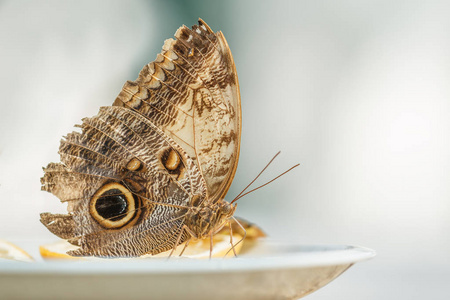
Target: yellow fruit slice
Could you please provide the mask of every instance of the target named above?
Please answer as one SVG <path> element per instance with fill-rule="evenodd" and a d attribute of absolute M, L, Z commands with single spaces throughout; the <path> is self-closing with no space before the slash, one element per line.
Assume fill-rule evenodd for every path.
<path fill-rule="evenodd" d="M 182 257 L 193 258 L 209 258 L 210 252 L 210 238 L 206 238 L 202 240 L 192 240 L 183 252 Z M 212 257 L 216 257 L 221 258 L 226 256 L 229 257 L 233 257 L 234 255 L 230 242 L 230 235 L 218 233 L 213 238 L 213 248 L 211 253 Z M 178 257 L 183 250 L 185 245 L 184 243 L 177 247 L 177 248 L 171 256 Z M 142 257 L 167 257 L 170 253 L 170 251 L 167 251 L 153 256 L 147 255 Z M 237 234 L 233 234 L 233 244 L 236 244 L 243 237 Z M 234 246 L 237 255 L 242 247 L 243 243 L 242 242 Z"/>
<path fill-rule="evenodd" d="M 231 223 L 232 227 L 232 232 L 244 236 L 244 232 L 241 227 L 242 226 L 245 230 L 245 239 L 246 241 L 251 240 L 255 240 L 259 238 L 266 237 L 266 235 L 262 230 L 262 229 L 255 224 L 249 222 L 241 218 L 236 217 L 237 221 L 239 222 L 241 226 L 240 226 L 235 222 L 234 221 Z M 224 226 L 220 232 L 218 233 L 222 234 L 226 234 L 228 235 L 230 231 L 229 226 Z"/>
<path fill-rule="evenodd" d="M 81 257 L 74 257 L 67 254 L 65 253 L 68 251 L 72 250 L 76 250 L 78 247 L 71 244 L 65 240 L 60 240 L 60 241 L 53 243 L 39 246 L 39 250 L 41 255 L 44 259 L 57 260 L 57 259 L 72 260 L 82 260 L 85 258 Z"/>
<path fill-rule="evenodd" d="M 67 251 L 79 248 L 63 240 L 51 244 L 41 245 L 39 248 L 41 256 L 46 260 L 68 259 L 71 260 L 97 260 L 102 258 L 88 257 L 74 257 L 66 254 Z M 192 240 L 186 248 L 181 256 L 184 258 L 209 258 L 210 250 L 210 239 L 208 238 L 202 240 Z M 232 257 L 234 254 L 230 244 L 230 234 L 224 234 L 218 233 L 213 238 L 213 246 L 212 257 Z M 171 251 L 171 250 L 155 255 L 145 255 L 139 258 L 140 259 L 168 257 Z M 179 245 L 172 255 L 173 258 L 178 257 L 183 250 L 184 247 L 184 243 Z M 238 234 L 233 234 L 233 245 L 243 238 Z M 243 242 L 242 242 L 234 246 L 236 253 L 239 253 L 241 248 L 242 248 Z"/>
<path fill-rule="evenodd" d="M 34 260 L 28 253 L 19 247 L 11 243 L 4 240 L 0 240 L 0 259 L 5 259 L 18 261 L 27 262 L 33 262 Z"/>

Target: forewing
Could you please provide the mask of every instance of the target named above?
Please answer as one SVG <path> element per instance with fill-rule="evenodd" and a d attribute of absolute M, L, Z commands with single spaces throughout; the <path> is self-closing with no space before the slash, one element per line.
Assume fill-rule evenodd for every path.
<path fill-rule="evenodd" d="M 126 107 L 141 114 L 150 120 L 182 147 L 198 166 L 207 185 L 208 200 L 215 201 L 224 197 L 227 192 L 235 173 L 238 161 L 241 129 L 241 112 L 238 80 L 234 62 L 230 50 L 222 33 L 215 33 L 200 19 L 199 25 L 195 25 L 190 29 L 184 26 L 179 28 L 175 35 L 176 39 L 167 39 L 157 59 L 144 67 L 136 81 L 126 83 L 113 105 Z"/>

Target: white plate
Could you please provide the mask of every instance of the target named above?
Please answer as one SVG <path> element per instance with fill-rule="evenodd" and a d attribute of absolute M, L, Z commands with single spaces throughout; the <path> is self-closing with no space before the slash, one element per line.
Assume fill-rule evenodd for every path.
<path fill-rule="evenodd" d="M 0 262 L 0 299 L 121 299 L 226 299 L 230 300 L 247 299 L 298 299 L 318 289 L 334 279 L 356 262 L 367 260 L 375 256 L 375 251 L 363 247 L 330 245 L 320 246 L 307 246 L 295 244 L 283 244 L 264 241 L 245 254 L 237 258 L 204 260 L 184 259 L 143 259 L 91 261 L 65 261 L 28 263 Z"/>

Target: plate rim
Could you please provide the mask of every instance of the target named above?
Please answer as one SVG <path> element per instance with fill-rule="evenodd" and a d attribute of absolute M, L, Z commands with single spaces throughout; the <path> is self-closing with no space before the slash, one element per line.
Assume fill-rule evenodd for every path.
<path fill-rule="evenodd" d="M 40 261 L 31 263 L 12 261 L 0 261 L 0 275 L 25 274 L 54 274 L 76 276 L 85 274 L 94 275 L 106 274 L 113 275 L 140 274 L 148 274 L 201 273 L 244 272 L 267 271 L 281 269 L 295 269 L 345 265 L 349 265 L 368 260 L 376 256 L 376 251 L 365 247 L 349 245 L 315 245 L 269 242 L 273 245 L 313 249 L 317 247 L 317 251 L 297 251 L 277 256 L 249 256 L 243 255 L 236 258 L 191 259 L 183 258 L 176 258 L 168 260 L 164 258 L 106 260 L 64 261 Z"/>

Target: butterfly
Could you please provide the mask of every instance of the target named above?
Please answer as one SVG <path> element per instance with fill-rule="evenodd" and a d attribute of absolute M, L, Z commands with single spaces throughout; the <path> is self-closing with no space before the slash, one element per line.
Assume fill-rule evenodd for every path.
<path fill-rule="evenodd" d="M 193 239 L 201 239 L 212 236 L 232 219 L 237 205 L 223 200 L 235 175 L 238 162 L 241 131 L 241 107 L 238 79 L 234 61 L 225 37 L 221 32 L 214 33 L 204 21 L 200 19 L 191 29 L 183 25 L 175 32 L 175 39 L 166 40 L 156 60 L 144 66 L 136 80 L 126 82 L 112 106 L 101 107 L 97 115 L 83 119 L 78 131 L 70 133 L 62 139 L 59 149 L 61 163 L 49 163 L 41 180 L 43 190 L 51 193 L 67 204 L 68 214 L 41 213 L 41 222 L 54 234 L 80 247 L 67 253 L 74 256 L 134 257 L 146 254 L 156 254 L 170 250 Z"/>

